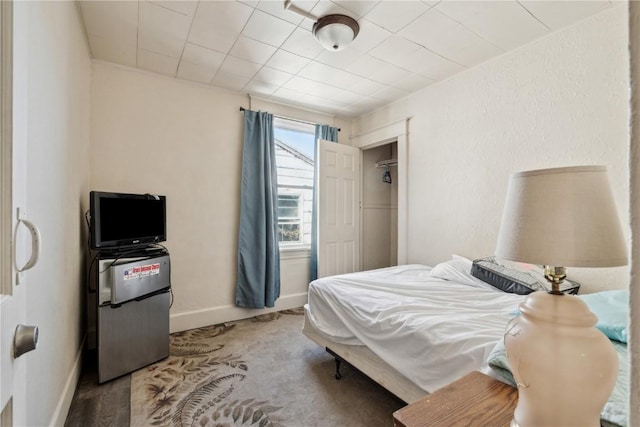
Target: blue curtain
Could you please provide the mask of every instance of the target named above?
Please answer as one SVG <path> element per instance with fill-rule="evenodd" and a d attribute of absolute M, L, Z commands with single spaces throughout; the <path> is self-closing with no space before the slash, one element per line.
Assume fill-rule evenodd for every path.
<path fill-rule="evenodd" d="M 277 203 L 277 169 L 276 164 L 273 125 L 273 115 L 268 113 L 244 110 L 244 120 L 240 220 L 238 246 L 238 257 L 236 295 L 236 306 L 251 308 L 273 307 L 280 294 L 280 261 L 278 236 Z"/>
<path fill-rule="evenodd" d="M 338 142 L 338 128 L 333 127 L 326 125 L 315 125 L 315 145 L 314 149 L 315 157 L 315 167 L 313 191 L 312 218 L 311 250 L 310 269 L 310 281 L 317 279 L 318 232 L 318 167 L 319 163 L 318 140 L 321 139 L 334 142 Z"/>

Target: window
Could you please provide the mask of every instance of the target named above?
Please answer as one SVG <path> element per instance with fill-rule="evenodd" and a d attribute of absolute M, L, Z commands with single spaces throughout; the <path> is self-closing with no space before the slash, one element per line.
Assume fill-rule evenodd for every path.
<path fill-rule="evenodd" d="M 278 180 L 278 235 L 281 248 L 301 249 L 310 248 L 314 166 L 314 151 L 315 125 L 276 117 L 274 121 L 274 131 Z"/>
<path fill-rule="evenodd" d="M 278 196 L 278 227 L 279 241 L 289 243 L 303 243 L 302 205 L 302 194 L 284 194 L 280 193 Z"/>

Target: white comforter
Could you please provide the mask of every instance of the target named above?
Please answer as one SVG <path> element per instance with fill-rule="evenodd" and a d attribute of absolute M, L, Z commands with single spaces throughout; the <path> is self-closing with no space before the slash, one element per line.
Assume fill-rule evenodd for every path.
<path fill-rule="evenodd" d="M 421 265 L 408 265 L 323 278 L 312 282 L 309 288 L 309 298 L 306 307 L 308 319 L 317 332 L 333 342 L 355 345 L 365 345 L 383 360 L 424 390 L 431 392 L 474 370 L 489 372 L 487 365 L 488 356 L 505 331 L 505 326 L 524 296 L 502 292 L 471 276 L 469 260 L 452 260 L 432 268 Z"/>

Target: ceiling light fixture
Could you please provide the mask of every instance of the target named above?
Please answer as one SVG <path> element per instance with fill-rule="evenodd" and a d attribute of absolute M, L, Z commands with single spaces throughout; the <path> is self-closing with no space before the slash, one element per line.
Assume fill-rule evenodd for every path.
<path fill-rule="evenodd" d="M 313 34 L 324 47 L 329 50 L 336 51 L 342 50 L 355 39 L 359 31 L 359 24 L 352 18 L 346 15 L 332 14 L 321 18 L 313 25 Z"/>
<path fill-rule="evenodd" d="M 359 25 L 356 20 L 346 15 L 338 14 L 331 14 L 318 18 L 292 4 L 291 0 L 285 0 L 284 8 L 307 18 L 316 21 L 313 26 L 312 32 L 314 36 L 325 49 L 332 51 L 338 51 L 345 48 L 355 39 L 359 32 Z"/>

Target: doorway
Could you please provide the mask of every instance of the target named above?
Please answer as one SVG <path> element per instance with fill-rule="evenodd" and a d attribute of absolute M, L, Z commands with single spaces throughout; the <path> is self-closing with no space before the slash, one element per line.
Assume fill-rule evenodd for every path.
<path fill-rule="evenodd" d="M 361 193 L 362 207 L 361 211 L 362 225 L 361 238 L 362 270 L 368 270 L 398 265 L 398 151 L 397 140 L 393 142 L 367 149 L 362 149 L 362 176 Z"/>

